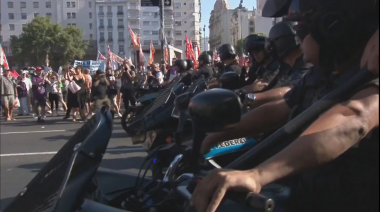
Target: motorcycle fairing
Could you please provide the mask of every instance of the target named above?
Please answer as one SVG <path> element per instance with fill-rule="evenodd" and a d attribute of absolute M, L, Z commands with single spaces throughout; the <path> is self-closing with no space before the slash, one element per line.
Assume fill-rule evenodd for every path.
<path fill-rule="evenodd" d="M 147 94 L 139 98 L 137 101 L 142 103 L 146 101 L 150 101 L 154 99 L 156 99 L 159 94 L 159 92 L 154 92 L 156 93 Z"/>
<path fill-rule="evenodd" d="M 243 150 L 250 149 L 256 145 L 257 145 L 258 141 L 252 138 L 239 138 L 241 139 L 236 139 L 222 142 L 212 148 L 210 152 L 203 156 L 207 159 L 210 159 L 227 154 L 228 154 Z"/>

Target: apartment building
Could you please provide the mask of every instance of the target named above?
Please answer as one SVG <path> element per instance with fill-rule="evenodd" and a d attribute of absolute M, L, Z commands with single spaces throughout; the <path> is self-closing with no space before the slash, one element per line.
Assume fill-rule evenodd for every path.
<path fill-rule="evenodd" d="M 253 11 L 249 11 L 245 8 L 241 9 L 237 8 L 235 9 L 234 10 L 233 14 L 231 17 L 231 28 L 230 26 L 231 39 L 230 43 L 234 45 L 236 45 L 238 40 L 243 39 L 249 35 L 255 33 L 255 12 Z"/>
<path fill-rule="evenodd" d="M 217 49 L 220 45 L 228 43 L 231 43 L 231 36 L 230 32 L 231 24 L 231 18 L 234 12 L 235 11 L 231 9 L 227 0 L 217 0 L 214 5 L 214 9 L 212 10 L 209 22 L 209 39 L 210 49 L 212 50 Z"/>
<path fill-rule="evenodd" d="M 95 0 L 0 0 L 0 41 L 7 56 L 11 57 L 12 53 L 10 47 L 10 40 L 11 36 L 19 36 L 22 32 L 22 27 L 33 20 L 37 16 L 43 16 L 50 17 L 52 21 L 58 23 L 63 26 L 74 25 L 83 30 L 83 40 L 89 41 L 88 56 L 96 55 L 96 29 Z"/>

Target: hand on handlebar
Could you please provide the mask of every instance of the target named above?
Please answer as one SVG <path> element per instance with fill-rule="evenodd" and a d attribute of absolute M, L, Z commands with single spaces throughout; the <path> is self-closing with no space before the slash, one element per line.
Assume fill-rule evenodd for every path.
<path fill-rule="evenodd" d="M 252 192 L 258 194 L 262 187 L 257 179 L 259 175 L 253 171 L 243 171 L 225 170 L 215 169 L 206 177 L 199 182 L 196 188 L 193 193 L 191 203 L 196 208 L 198 212 L 215 212 L 218 207 L 221 203 L 227 191 Z"/>

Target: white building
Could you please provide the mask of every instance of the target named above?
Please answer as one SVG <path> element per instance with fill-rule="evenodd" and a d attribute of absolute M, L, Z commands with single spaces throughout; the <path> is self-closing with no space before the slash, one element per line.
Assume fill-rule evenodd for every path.
<path fill-rule="evenodd" d="M 201 50 L 201 53 L 205 51 L 210 51 L 209 38 L 210 37 L 204 37 L 206 38 L 202 38 L 202 42 L 200 52 Z"/>
<path fill-rule="evenodd" d="M 157 7 L 141 7 L 139 0 L 122 1 L 124 0 L 96 0 L 97 27 L 98 29 L 98 50 L 104 54 L 107 54 L 107 46 L 110 46 L 111 51 L 123 57 L 127 57 L 136 58 L 136 53 L 130 39 L 129 26 L 140 39 L 145 56 L 149 57 L 150 42 L 152 41 L 156 50 L 155 59 L 156 63 L 162 58 L 161 47 L 160 30 L 161 26 L 159 8 Z M 191 2 L 183 0 L 177 1 L 170 7 L 164 7 L 164 35 L 167 39 L 168 43 L 185 52 L 186 46 L 184 42 L 186 35 L 194 41 L 199 43 L 199 38 L 200 6 L 197 0 Z"/>
<path fill-rule="evenodd" d="M 209 39 L 210 49 L 213 50 L 217 48 L 222 44 L 231 43 L 231 36 L 230 32 L 231 24 L 231 18 L 234 11 L 230 9 L 230 8 L 229 4 L 227 0 L 217 0 L 214 5 L 214 9 L 211 12 L 211 14 L 209 22 L 209 30 L 210 28 L 209 35 Z"/>
<path fill-rule="evenodd" d="M 236 45 L 238 40 L 243 39 L 249 35 L 255 33 L 255 24 L 254 11 L 249 11 L 245 8 L 240 9 L 236 8 L 233 13 L 231 17 L 231 25 L 230 27 L 231 39 L 230 43 L 235 46 Z"/>
<path fill-rule="evenodd" d="M 79 28 L 83 29 L 83 40 L 88 41 L 96 41 L 96 31 L 95 0 L 57 0 L 53 1 L 49 0 L 48 1 L 44 0 L 0 0 L 0 12 L 1 18 L 0 37 L 4 50 L 8 56 L 12 56 L 9 46 L 9 43 L 11 36 L 17 36 L 21 34 L 23 25 L 24 25 L 30 22 L 37 16 L 42 16 L 51 17 L 52 21 L 58 23 L 63 26 L 71 25 L 75 25 Z M 96 49 L 93 43 L 90 42 L 89 50 L 93 52 L 96 56 Z"/>

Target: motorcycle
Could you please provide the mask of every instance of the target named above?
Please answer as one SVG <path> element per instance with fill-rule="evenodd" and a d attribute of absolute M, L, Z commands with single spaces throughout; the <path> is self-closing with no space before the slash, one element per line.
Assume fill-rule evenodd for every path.
<path fill-rule="evenodd" d="M 3 212 L 33 212 L 40 211 L 63 212 L 120 212 L 124 211 L 143 212 L 153 211 L 164 212 L 177 212 L 187 211 L 189 207 L 188 201 L 197 181 L 203 177 L 202 167 L 199 163 L 199 150 L 203 139 L 207 132 L 214 132 L 227 129 L 239 121 L 241 110 L 238 96 L 230 91 L 224 90 L 216 95 L 215 91 L 204 92 L 191 99 L 189 106 L 189 112 L 194 128 L 194 140 L 190 156 L 193 169 L 192 173 L 186 173 L 173 180 L 166 182 L 137 177 L 123 172 L 100 168 L 99 165 L 106 150 L 112 131 L 112 123 L 113 115 L 107 108 L 103 108 L 99 111 L 71 138 L 7 207 Z M 317 118 L 321 114 L 336 104 L 344 100 L 347 95 L 342 95 L 372 80 L 372 75 L 362 72 L 354 77 L 341 87 L 333 91 L 248 152 L 226 167 L 232 169 L 238 169 L 247 164 L 253 167 L 252 163 L 258 155 L 269 150 L 282 142 L 283 138 L 299 131 L 301 126 L 305 126 Z M 244 205 L 251 211 L 283 211 L 289 201 L 289 189 L 281 185 L 271 185 L 263 188 L 261 194 L 228 192 L 225 198 L 238 202 L 238 204 L 234 204 L 227 200 L 220 207 L 220 212 L 238 210 Z M 166 173 L 173 173 L 174 166 Z M 216 104 L 221 102 L 225 104 Z"/>

